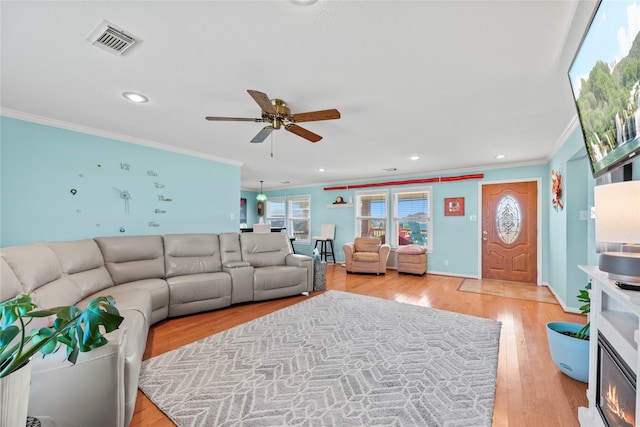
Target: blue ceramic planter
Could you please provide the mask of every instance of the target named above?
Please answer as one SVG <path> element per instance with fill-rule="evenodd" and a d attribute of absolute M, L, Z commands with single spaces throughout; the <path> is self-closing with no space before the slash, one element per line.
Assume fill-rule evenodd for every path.
<path fill-rule="evenodd" d="M 551 322 L 547 324 L 547 335 L 551 355 L 554 362 L 562 372 L 570 377 L 583 382 L 588 383 L 589 371 L 589 341 L 575 338 L 565 335 L 559 332 L 577 332 L 584 326 L 579 324 L 564 322 Z"/>

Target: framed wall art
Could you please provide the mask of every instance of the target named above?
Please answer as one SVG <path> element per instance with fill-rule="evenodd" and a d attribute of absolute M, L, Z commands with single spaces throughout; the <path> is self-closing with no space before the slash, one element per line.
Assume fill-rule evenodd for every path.
<path fill-rule="evenodd" d="M 464 197 L 458 197 L 456 198 L 445 198 L 444 200 L 445 212 L 445 216 L 464 216 Z"/>

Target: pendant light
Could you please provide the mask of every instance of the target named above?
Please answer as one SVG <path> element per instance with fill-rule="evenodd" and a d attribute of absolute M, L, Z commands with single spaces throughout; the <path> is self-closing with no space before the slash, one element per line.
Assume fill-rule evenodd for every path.
<path fill-rule="evenodd" d="M 261 201 L 265 201 L 267 200 L 267 196 L 263 193 L 263 180 L 260 180 L 261 186 L 260 193 L 256 196 L 256 200 Z"/>

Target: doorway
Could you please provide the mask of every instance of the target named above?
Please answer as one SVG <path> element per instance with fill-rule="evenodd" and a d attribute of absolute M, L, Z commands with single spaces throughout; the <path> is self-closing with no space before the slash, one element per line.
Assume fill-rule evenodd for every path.
<path fill-rule="evenodd" d="M 538 252 L 540 239 L 538 235 L 539 223 L 539 180 L 524 181 L 487 184 L 482 184 L 481 215 L 481 277 L 485 279 L 502 280 L 538 284 L 539 257 Z"/>

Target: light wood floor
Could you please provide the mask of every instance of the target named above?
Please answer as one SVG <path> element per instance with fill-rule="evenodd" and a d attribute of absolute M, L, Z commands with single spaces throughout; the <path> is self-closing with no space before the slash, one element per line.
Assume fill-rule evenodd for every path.
<path fill-rule="evenodd" d="M 468 278 L 464 279 L 458 290 L 462 291 L 480 293 L 506 297 L 558 304 L 558 303 L 551 291 L 545 286 L 538 286 L 534 284 L 527 285 L 515 282 L 481 279 L 472 279 Z"/>
<path fill-rule="evenodd" d="M 565 313 L 558 304 L 484 293 L 466 292 L 458 290 L 464 279 L 455 277 L 432 275 L 416 276 L 401 274 L 389 269 L 385 276 L 347 274 L 341 265 L 330 265 L 327 269 L 327 289 L 345 291 L 494 319 L 502 322 L 493 422 L 493 426 L 539 426 L 578 427 L 577 412 L 579 406 L 587 406 L 586 385 L 562 374 L 554 365 L 548 351 L 545 324 L 551 321 L 565 321 L 584 323 L 585 317 L 579 314 Z M 309 297 L 297 296 L 273 301 L 244 304 L 210 312 L 164 321 L 151 328 L 144 357 L 149 358 L 301 301 Z M 139 390 L 132 426 L 174 426 Z M 511 284 L 515 288 L 530 294 L 530 285 Z M 511 289 L 510 294 L 519 292 Z"/>

